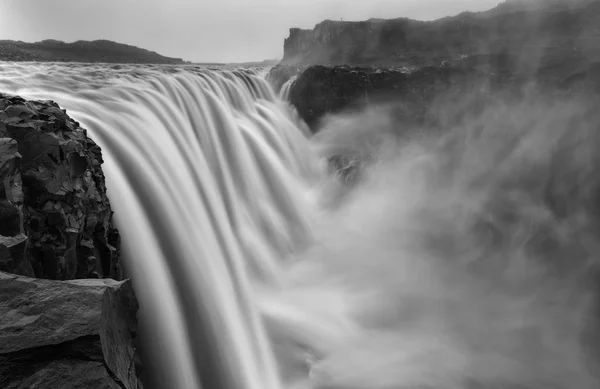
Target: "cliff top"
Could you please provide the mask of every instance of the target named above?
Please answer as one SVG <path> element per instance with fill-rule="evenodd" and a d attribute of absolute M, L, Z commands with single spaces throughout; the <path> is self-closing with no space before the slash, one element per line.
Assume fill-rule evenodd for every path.
<path fill-rule="evenodd" d="M 0 40 L 0 61 L 39 61 L 62 62 L 95 62 L 118 63 L 144 63 L 167 64 L 180 64 L 184 63 L 183 59 L 166 57 L 154 52 L 131 45 L 123 44 L 108 40 L 100 40 L 88 41 L 80 40 L 70 43 L 52 39 L 37 42 L 30 43 L 10 40 Z"/>
<path fill-rule="evenodd" d="M 600 56 L 600 0 L 508 0 L 491 9 L 481 12 L 464 12 L 457 15 L 430 21 L 419 21 L 402 17 L 393 19 L 371 19 L 364 21 L 338 21 L 326 20 L 317 24 L 312 30 L 290 29 L 290 36 L 285 40 L 283 63 L 294 64 L 354 65 L 397 66 L 415 66 L 438 65 L 443 62 L 471 55 L 484 55 L 509 54 L 517 57 L 525 55 L 534 62 L 548 54 L 548 50 L 561 49 L 564 55 L 572 55 L 574 51 L 579 55 L 590 57 Z"/>

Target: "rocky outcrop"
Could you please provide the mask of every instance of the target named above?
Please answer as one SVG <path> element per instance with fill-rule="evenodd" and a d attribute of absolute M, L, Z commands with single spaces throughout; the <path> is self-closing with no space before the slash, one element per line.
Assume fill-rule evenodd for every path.
<path fill-rule="evenodd" d="M 0 355 L 25 349 L 30 349 L 47 345 L 55 345 L 78 338 L 93 335 L 99 335 L 100 329 L 103 298 L 106 290 L 118 288 L 121 284 L 111 279 L 101 280 L 78 280 L 59 282 L 18 276 L 0 272 Z"/>
<path fill-rule="evenodd" d="M 577 1 L 546 1 L 544 6 L 532 7 L 529 2 L 515 1 L 506 2 L 491 10 L 477 13 L 469 12 L 428 22 L 418 21 L 405 18 L 389 19 L 371 19 L 366 21 L 352 22 L 326 20 L 318 24 L 311 30 L 292 28 L 284 44 L 284 64 L 304 64 L 374 66 L 404 66 L 412 69 L 424 66 L 439 66 L 442 62 L 472 55 L 495 55 L 507 53 L 519 59 L 519 64 L 523 66 L 535 66 L 545 56 L 559 50 L 566 56 L 575 51 L 588 57 L 597 56 L 600 52 L 600 1 L 581 0 Z"/>
<path fill-rule="evenodd" d="M 411 72 L 401 68 L 383 68 L 337 66 L 333 67 L 319 66 L 310 66 L 300 74 L 291 87 L 288 100 L 297 110 L 299 115 L 314 132 L 318 130 L 320 121 L 325 115 L 353 108 L 359 108 L 372 103 L 395 104 L 397 119 L 413 127 L 425 126 L 432 128 L 437 126 L 437 115 L 431 111 L 441 99 L 460 100 L 477 93 L 476 105 L 484 102 L 493 95 L 506 94 L 518 96 L 529 86 L 547 94 L 591 93 L 600 94 L 600 62 L 591 62 L 579 57 L 561 58 L 556 62 L 549 61 L 536 70 L 524 71 L 516 66 L 514 62 L 499 56 L 474 56 L 435 67 L 423 67 Z M 458 111 L 451 115 L 461 115 Z"/>
<path fill-rule="evenodd" d="M 140 376 L 142 372 L 141 358 L 138 349 L 138 323 L 136 314 L 139 307 L 131 283 L 123 283 L 119 288 L 108 288 L 104 294 L 102 305 L 102 311 L 100 325 L 100 335 L 103 355 L 108 368 L 120 381 L 125 389 L 137 389 L 141 387 Z"/>
<path fill-rule="evenodd" d="M 163 64 L 181 64 L 185 63 L 182 59 L 166 57 L 154 52 L 137 47 L 106 40 L 84 41 L 79 41 L 68 43 L 56 40 L 47 40 L 31 43 L 7 40 L 0 40 L 0 61 L 40 61 L 63 62 L 84 62 L 91 63 L 95 62 L 110 63 L 140 63 Z"/>
<path fill-rule="evenodd" d="M 122 278 L 119 260 L 120 237 L 112 222 L 112 212 L 106 193 L 105 181 L 101 166 L 103 161 L 100 148 L 88 137 L 86 132 L 55 103 L 50 101 L 27 101 L 19 97 L 0 94 L 0 270 L 33 277 L 61 280 L 79 278 Z"/>
<path fill-rule="evenodd" d="M 27 389 L 35 387 L 40 389 L 73 388 L 105 389 L 112 388 L 141 388 L 138 373 L 139 366 L 134 340 L 137 336 L 136 315 L 138 306 L 132 291 L 130 281 L 94 280 L 51 281 L 18 276 L 0 272 L 0 388 Z M 124 373 L 120 363 L 131 367 Z M 125 354 L 118 350 L 128 350 Z"/>

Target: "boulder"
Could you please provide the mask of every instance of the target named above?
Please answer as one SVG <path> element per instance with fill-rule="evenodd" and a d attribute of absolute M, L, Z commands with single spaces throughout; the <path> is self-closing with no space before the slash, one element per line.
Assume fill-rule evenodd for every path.
<path fill-rule="evenodd" d="M 112 222 L 112 211 L 106 193 L 105 181 L 101 166 L 102 162 L 101 149 L 88 137 L 86 132 L 55 103 L 50 101 L 27 101 L 19 97 L 0 94 L 0 242 L 0 270 L 22 275 L 59 280 L 82 278 L 122 278 L 119 260 L 120 237 Z"/>
<path fill-rule="evenodd" d="M 29 278 L 0 272 L 0 388 L 34 388 L 89 388 L 94 389 L 115 388 L 142 389 L 140 377 L 141 359 L 137 349 L 137 315 L 138 305 L 130 280 L 118 281 L 110 279 L 91 279 L 60 281 Z"/>
<path fill-rule="evenodd" d="M 0 272 L 0 354 L 49 345 L 55 345 L 81 337 L 100 334 L 102 307 L 104 295 L 107 289 L 116 289 L 124 283 L 108 279 L 97 280 L 93 279 L 65 281 L 61 282 L 24 277 Z"/>

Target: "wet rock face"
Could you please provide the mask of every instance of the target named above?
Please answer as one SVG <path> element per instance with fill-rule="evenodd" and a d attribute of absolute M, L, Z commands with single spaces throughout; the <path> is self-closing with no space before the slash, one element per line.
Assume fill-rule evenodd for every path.
<path fill-rule="evenodd" d="M 290 88 L 289 101 L 297 110 L 299 115 L 315 133 L 319 128 L 319 122 L 326 115 L 366 106 L 370 104 L 391 104 L 397 107 L 394 111 L 406 127 L 439 127 L 439 105 L 458 104 L 456 111 L 445 113 L 459 117 L 476 107 L 496 98 L 518 98 L 525 93 L 535 92 L 545 95 L 566 95 L 587 94 L 596 97 L 600 91 L 600 63 L 577 57 L 557 59 L 553 57 L 536 69 L 525 72 L 517 68 L 514 62 L 501 56 L 475 56 L 468 58 L 449 62 L 441 66 L 426 66 L 412 71 L 402 68 L 386 68 L 335 66 L 311 66 L 302 71 Z"/>
<path fill-rule="evenodd" d="M 106 191 L 104 175 L 101 169 L 102 159 L 100 148 L 87 136 L 86 132 L 55 103 L 48 101 L 27 101 L 19 97 L 0 94 L 0 219 L 2 227 L 0 231 L 0 270 L 34 277 L 61 280 L 79 278 L 122 278 L 119 261 L 120 236 L 112 223 L 112 213 Z"/>
<path fill-rule="evenodd" d="M 416 119 L 423 119 L 428 106 L 436 96 L 465 81 L 468 73 L 458 69 L 443 67 L 427 67 L 411 73 L 406 72 L 400 69 L 385 69 L 339 66 L 332 67 L 318 66 L 312 66 L 305 70 L 296 80 L 290 91 L 290 103 L 296 107 L 301 118 L 316 132 L 319 120 L 326 114 L 339 112 L 348 108 L 363 106 L 370 103 L 385 102 L 406 102 L 404 109 L 410 112 L 410 117 Z M 478 78 L 477 74 L 473 72 L 468 77 L 473 79 Z"/>

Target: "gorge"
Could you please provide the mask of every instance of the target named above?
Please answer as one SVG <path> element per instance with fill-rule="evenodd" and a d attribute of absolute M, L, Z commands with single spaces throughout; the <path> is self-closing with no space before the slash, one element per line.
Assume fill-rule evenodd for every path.
<path fill-rule="evenodd" d="M 514 51 L 464 54 L 462 32 L 482 40 L 479 28 L 519 23 L 542 13 L 538 27 L 548 18 L 597 20 L 597 2 L 575 2 L 566 8 L 518 10 L 509 23 L 504 9 L 425 23 L 407 21 L 325 22 L 312 31 L 291 31 L 282 63 L 274 68 L 148 64 L 0 62 L 0 221 L 0 387 L 14 389 L 98 388 L 349 389 L 428 388 L 597 388 L 600 338 L 599 295 L 600 206 L 599 58 L 591 51 L 566 57 L 564 47 L 546 52 L 536 69 L 521 66 Z M 372 42 L 398 43 L 397 33 L 408 37 L 400 49 L 406 56 L 415 42 L 440 28 L 416 59 L 396 58 Z M 458 21 L 471 27 L 456 31 L 461 48 L 439 42 Z M 366 38 L 365 29 L 390 30 L 388 40 Z M 506 42 L 518 42 L 516 29 Z"/>

